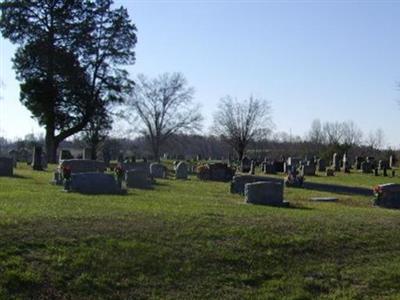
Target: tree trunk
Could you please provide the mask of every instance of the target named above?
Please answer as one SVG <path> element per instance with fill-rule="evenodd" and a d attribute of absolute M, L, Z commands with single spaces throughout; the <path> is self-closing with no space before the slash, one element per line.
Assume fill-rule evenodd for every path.
<path fill-rule="evenodd" d="M 244 147 L 239 146 L 238 148 L 237 146 L 236 153 L 237 151 L 239 161 L 241 161 L 243 159 L 244 155 Z"/>
<path fill-rule="evenodd" d="M 93 143 L 90 146 L 90 152 L 91 160 L 97 160 L 97 144 Z"/>
<path fill-rule="evenodd" d="M 50 163 L 57 163 L 57 150 L 59 143 L 56 138 L 54 134 L 54 128 L 51 126 L 47 126 L 46 129 L 46 134 L 45 139 L 46 149 L 47 161 Z"/>
<path fill-rule="evenodd" d="M 160 162 L 159 146 L 157 142 L 155 142 L 152 144 L 153 156 L 154 154 L 154 159 L 156 162 Z"/>

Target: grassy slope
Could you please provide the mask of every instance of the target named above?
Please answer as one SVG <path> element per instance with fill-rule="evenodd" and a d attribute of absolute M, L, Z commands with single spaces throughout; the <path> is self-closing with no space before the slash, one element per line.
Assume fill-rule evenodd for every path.
<path fill-rule="evenodd" d="M 159 180 L 154 190 L 131 190 L 127 196 L 88 196 L 61 192 L 60 187 L 49 185 L 51 172 L 36 172 L 19 168 L 16 178 L 0 178 L 0 298 L 9 299 L 14 297 L 83 298 L 226 298 L 295 299 L 320 298 L 333 299 L 400 298 L 400 211 L 374 208 L 368 197 L 338 195 L 339 203 L 311 203 L 306 200 L 311 196 L 328 195 L 323 193 L 287 188 L 285 196 L 292 204 L 292 208 L 286 209 L 242 204 L 242 196 L 230 195 L 227 183 L 201 182 L 193 178 L 189 181 Z"/>

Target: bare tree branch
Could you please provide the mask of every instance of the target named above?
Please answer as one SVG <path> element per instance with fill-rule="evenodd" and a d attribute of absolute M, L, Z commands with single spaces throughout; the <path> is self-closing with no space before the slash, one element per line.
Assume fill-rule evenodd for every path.
<path fill-rule="evenodd" d="M 257 99 L 251 96 L 249 99 L 242 102 L 235 100 L 231 96 L 227 96 L 221 99 L 217 111 L 214 116 L 214 129 L 216 134 L 221 136 L 237 153 L 241 160 L 248 145 L 251 141 L 267 135 L 270 131 L 273 125 L 271 119 L 271 109 L 269 104 L 266 100 Z"/>
<path fill-rule="evenodd" d="M 144 125 L 140 129 L 150 143 L 155 158 L 159 160 L 160 152 L 160 148 L 166 141 L 170 137 L 175 134 L 191 132 L 200 129 L 201 125 L 202 117 L 199 111 L 199 106 L 193 105 L 192 101 L 194 92 L 193 88 L 187 86 L 187 82 L 183 75 L 179 73 L 165 73 L 154 79 L 149 79 L 142 74 L 138 75 L 135 88 L 134 95 L 127 105 L 127 112 L 134 116 L 138 116 Z"/>

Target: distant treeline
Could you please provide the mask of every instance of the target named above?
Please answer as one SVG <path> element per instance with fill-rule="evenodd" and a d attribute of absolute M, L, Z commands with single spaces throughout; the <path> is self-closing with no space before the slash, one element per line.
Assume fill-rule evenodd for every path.
<path fill-rule="evenodd" d="M 391 149 L 376 149 L 370 146 L 360 145 L 355 145 L 318 143 L 305 140 L 296 139 L 295 141 L 269 140 L 263 140 L 251 143 L 246 153 L 247 157 L 261 161 L 265 158 L 279 160 L 290 156 L 302 158 L 315 156 L 330 161 L 334 152 L 340 155 L 347 153 L 347 157 L 353 160 L 355 156 L 372 156 L 376 159 L 388 159 L 391 154 L 400 159 L 400 151 Z M 170 159 L 190 159 L 235 160 L 237 157 L 233 149 L 218 137 L 214 136 L 196 135 L 175 135 L 161 148 L 161 156 Z M 155 159 L 144 137 L 140 137 L 133 139 L 125 139 L 108 137 L 97 150 L 99 160 L 105 155 L 115 161 L 121 153 L 127 158 L 135 157 L 137 159 L 145 157 L 149 159 Z M 32 136 L 27 136 L 26 138 L 13 142 L 8 141 L 4 138 L 0 138 L 0 152 L 5 155 L 11 150 L 25 149 L 30 150 L 36 145 L 40 145 L 44 146 L 44 140 L 41 138 L 35 138 Z M 71 141 L 65 141 L 60 145 L 59 149 L 73 149 L 75 153 L 79 153 L 79 150 L 85 148 L 85 142 L 81 139 L 77 138 Z"/>

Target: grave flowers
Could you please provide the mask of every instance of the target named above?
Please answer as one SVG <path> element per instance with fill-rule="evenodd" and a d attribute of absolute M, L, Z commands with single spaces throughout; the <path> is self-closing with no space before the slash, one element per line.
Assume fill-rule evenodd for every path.
<path fill-rule="evenodd" d="M 114 170 L 117 180 L 118 187 L 121 189 L 122 185 L 122 182 L 125 175 L 125 171 L 123 167 L 120 165 L 118 165 Z"/>
<path fill-rule="evenodd" d="M 64 188 L 67 192 L 68 191 L 70 190 L 71 176 L 71 168 L 68 166 L 64 166 L 62 167 L 62 171 L 64 182 Z"/>
<path fill-rule="evenodd" d="M 304 180 L 304 176 L 298 174 L 298 173 L 295 169 L 294 171 L 290 171 L 284 180 L 286 186 L 289 187 L 302 187 L 303 185 Z"/>
<path fill-rule="evenodd" d="M 373 193 L 375 197 L 374 201 L 374 205 L 379 205 L 380 202 L 382 197 L 382 190 L 381 186 L 378 185 L 378 186 L 373 187 Z"/>

